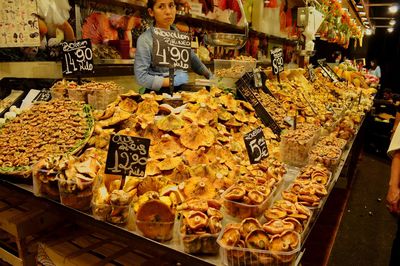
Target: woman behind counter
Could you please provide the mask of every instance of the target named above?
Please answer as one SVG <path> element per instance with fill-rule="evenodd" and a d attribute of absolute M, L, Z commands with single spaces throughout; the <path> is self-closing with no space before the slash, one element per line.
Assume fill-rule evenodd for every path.
<path fill-rule="evenodd" d="M 172 25 L 174 21 L 176 13 L 176 6 L 173 0 L 148 0 L 147 6 L 149 15 L 154 18 L 154 26 L 152 26 L 139 36 L 137 42 L 137 46 L 134 64 L 134 70 L 137 81 L 139 85 L 151 90 L 159 91 L 163 87 L 169 87 L 169 69 L 165 67 L 153 66 L 152 63 L 153 37 L 153 27 L 155 27 L 167 30 L 178 30 Z M 212 74 L 204 64 L 200 60 L 191 49 L 191 67 L 194 72 L 209 79 L 211 78 Z M 188 82 L 188 74 L 186 71 L 180 70 L 175 70 L 174 83 L 174 87 L 182 85 Z"/>

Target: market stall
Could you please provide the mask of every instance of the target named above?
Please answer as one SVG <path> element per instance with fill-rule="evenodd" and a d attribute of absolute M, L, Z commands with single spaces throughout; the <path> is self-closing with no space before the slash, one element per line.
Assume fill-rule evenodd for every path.
<path fill-rule="evenodd" d="M 198 57 L 210 60 L 213 54 L 214 79 L 206 88 L 201 86 L 168 94 L 144 93 L 135 87 L 125 87 L 108 78 L 106 82 L 83 78 L 107 74 L 109 69 L 132 69 L 133 39 L 150 23 L 139 15 L 145 9 L 143 3 L 114 1 L 117 5 L 111 7 L 102 1 L 76 1 L 75 12 L 77 41 L 61 43 L 56 54 L 62 62 L 60 79 L 55 80 L 43 91 L 12 92 L 13 97 L 2 101 L 5 115 L 0 121 L 0 172 L 5 186 L 12 185 L 50 202 L 55 209 L 67 213 L 81 224 L 90 224 L 102 230 L 111 230 L 122 239 L 146 252 L 162 253 L 171 263 L 241 265 L 296 265 L 300 262 L 306 240 L 337 181 L 365 117 L 371 107 L 376 90 L 369 87 L 361 73 L 343 73 L 340 68 L 334 70 L 324 63 L 317 67 L 284 69 L 290 60 L 287 52 L 294 48 L 293 40 L 300 37 L 290 14 L 296 3 L 286 6 L 282 0 L 281 18 L 286 20 L 278 34 L 271 29 L 248 31 L 246 18 L 250 21 L 249 7 L 221 6 L 219 11 L 211 12 L 205 2 L 205 16 L 186 13 L 184 4 L 181 9 L 181 19 L 189 23 L 210 22 L 204 28 L 193 32 L 196 37 L 201 37 L 201 30 L 207 30 L 206 44 L 217 44 L 223 33 L 213 33 L 214 26 L 235 31 L 245 30 L 240 43 L 228 48 L 197 46 Z M 348 45 L 348 38 L 361 35 L 355 23 L 344 16 L 347 27 L 340 41 L 341 45 Z M 297 51 L 305 60 L 309 55 L 310 43 Z M 272 13 L 280 10 L 275 2 L 262 10 Z M 337 6 L 326 5 L 319 11 L 328 13 Z M 283 40 L 283 45 L 275 47 L 273 40 Z M 260 18 L 253 18 L 253 25 L 261 24 Z M 333 16 L 343 15 L 337 9 Z M 271 39 L 268 45 L 259 41 Z M 247 55 L 239 54 L 242 47 Z M 305 27 L 306 31 L 309 20 L 305 19 Z M 182 31 L 188 28 L 181 24 Z"/>

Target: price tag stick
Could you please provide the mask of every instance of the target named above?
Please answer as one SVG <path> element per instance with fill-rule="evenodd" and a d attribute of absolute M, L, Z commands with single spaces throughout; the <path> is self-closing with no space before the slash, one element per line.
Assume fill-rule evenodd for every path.
<path fill-rule="evenodd" d="M 126 175 L 122 175 L 121 178 L 120 190 L 123 190 L 124 184 L 125 186 L 126 179 Z"/>
<path fill-rule="evenodd" d="M 279 85 L 279 87 L 281 87 L 280 76 L 279 71 L 277 74 L 277 78 Z"/>
<path fill-rule="evenodd" d="M 78 85 L 82 85 L 81 75 L 77 75 L 77 79 Z"/>
<path fill-rule="evenodd" d="M 358 106 L 359 106 L 361 101 L 362 95 L 362 91 L 360 91 L 358 102 Z"/>
<path fill-rule="evenodd" d="M 298 112 L 296 108 L 295 113 L 293 125 L 293 129 L 296 130 L 297 128 L 297 120 Z"/>
<path fill-rule="evenodd" d="M 170 94 L 172 97 L 174 90 L 174 69 L 175 68 L 171 67 L 169 69 L 169 86 Z"/>

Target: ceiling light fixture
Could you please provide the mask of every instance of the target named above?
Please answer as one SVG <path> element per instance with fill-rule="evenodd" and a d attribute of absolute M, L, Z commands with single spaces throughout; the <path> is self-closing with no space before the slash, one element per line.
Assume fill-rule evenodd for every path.
<path fill-rule="evenodd" d="M 398 9 L 399 11 L 399 6 L 397 5 L 394 5 L 390 6 L 388 10 L 389 10 L 389 12 L 393 14 L 396 13 L 397 13 Z"/>
<path fill-rule="evenodd" d="M 372 35 L 372 33 L 373 33 L 371 29 L 367 28 L 369 29 L 366 29 L 365 34 L 368 36 Z"/>
<path fill-rule="evenodd" d="M 366 21 L 369 20 L 365 17 L 362 17 L 361 19 L 362 21 Z"/>
<path fill-rule="evenodd" d="M 358 12 L 360 16 L 365 16 L 366 14 L 366 12 L 362 11 L 360 11 Z"/>
<path fill-rule="evenodd" d="M 391 27 L 386 29 L 388 30 L 387 31 L 390 33 L 392 33 L 394 29 Z"/>
<path fill-rule="evenodd" d="M 389 21 L 389 25 L 394 26 L 396 23 L 397 22 L 393 19 Z"/>
<path fill-rule="evenodd" d="M 355 6 L 359 9 L 363 9 L 365 7 L 363 5 L 359 4 L 358 4 Z"/>

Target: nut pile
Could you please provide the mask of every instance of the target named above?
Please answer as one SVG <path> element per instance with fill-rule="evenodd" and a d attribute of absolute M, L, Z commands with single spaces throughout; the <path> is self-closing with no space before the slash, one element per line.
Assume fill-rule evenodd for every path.
<path fill-rule="evenodd" d="M 313 147 L 310 152 L 310 162 L 313 163 L 320 163 L 332 171 L 338 164 L 342 153 L 341 149 L 335 146 L 326 146 L 318 143 L 318 144 Z"/>
<path fill-rule="evenodd" d="M 301 166 L 307 163 L 309 152 L 311 148 L 318 136 L 319 131 L 317 127 L 313 125 L 307 124 L 302 124 L 302 126 L 295 129 L 288 129 L 284 131 L 281 136 L 282 139 L 281 144 L 281 153 L 283 161 L 291 165 L 297 166 Z"/>
<path fill-rule="evenodd" d="M 84 104 L 72 101 L 54 100 L 47 103 L 40 103 L 35 105 L 29 110 L 24 112 L 13 120 L 6 124 L 0 130 L 0 145 L 2 148 L 0 152 L 0 166 L 3 172 L 7 172 L 7 168 L 30 166 L 43 158 L 52 154 L 62 154 L 71 151 L 75 148 L 88 136 L 91 126 L 89 113 L 84 111 Z"/>

